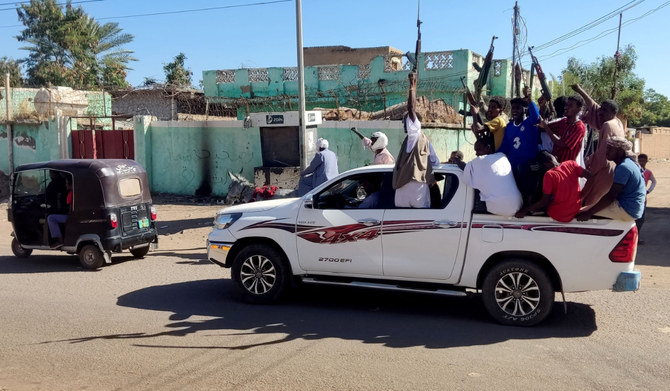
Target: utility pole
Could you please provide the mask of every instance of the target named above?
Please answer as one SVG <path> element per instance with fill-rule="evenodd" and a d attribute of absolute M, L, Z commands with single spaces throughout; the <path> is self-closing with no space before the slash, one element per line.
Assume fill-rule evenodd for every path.
<path fill-rule="evenodd" d="M 306 149 L 305 151 L 306 127 L 304 122 L 305 118 L 305 98 L 304 75 L 304 69 L 302 23 L 301 0 L 296 0 L 296 23 L 297 45 L 298 77 L 299 122 L 298 120 L 299 128 L 298 130 L 299 134 L 298 141 L 299 139 L 300 166 L 301 170 L 306 169 Z"/>
<path fill-rule="evenodd" d="M 619 53 L 620 41 L 621 30 L 622 22 L 622 13 L 620 13 L 619 27 L 618 30 L 617 49 L 615 55 L 614 54 L 615 60 L 615 65 L 613 79 L 612 94 L 611 92 L 612 99 L 616 99 L 617 89 L 617 73 L 619 65 L 620 51 Z"/>
<path fill-rule="evenodd" d="M 519 96 L 519 92 L 518 89 L 515 93 L 515 87 L 517 84 L 517 80 L 516 69 L 517 61 L 521 61 L 517 57 L 517 46 L 518 24 L 518 12 L 519 14 L 518 2 L 515 2 L 514 10 L 513 23 L 513 44 L 512 67 L 512 78 L 511 97 Z"/>

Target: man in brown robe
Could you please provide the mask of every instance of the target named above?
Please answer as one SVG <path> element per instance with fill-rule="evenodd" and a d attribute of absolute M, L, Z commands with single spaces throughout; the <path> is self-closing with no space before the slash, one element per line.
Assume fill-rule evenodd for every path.
<path fill-rule="evenodd" d="M 598 144 L 594 153 L 586 158 L 586 169 L 592 173 L 592 178 L 587 181 L 581 193 L 582 199 L 582 211 L 588 210 L 596 204 L 604 195 L 608 193 L 613 183 L 615 163 L 608 161 L 606 155 L 608 140 L 613 137 L 625 137 L 624 127 L 620 119 L 616 117 L 618 106 L 614 100 L 605 100 L 599 105 L 587 94 L 578 83 L 571 86 L 573 90 L 583 97 L 585 102 L 585 111 L 582 116 L 582 120 L 589 126 L 598 130 Z"/>

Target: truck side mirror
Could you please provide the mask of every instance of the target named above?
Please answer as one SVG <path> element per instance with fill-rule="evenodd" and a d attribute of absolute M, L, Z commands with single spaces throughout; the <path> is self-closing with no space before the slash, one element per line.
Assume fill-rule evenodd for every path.
<path fill-rule="evenodd" d="M 313 196 L 308 196 L 310 197 L 306 199 L 304 203 L 304 207 L 309 209 L 313 209 Z"/>

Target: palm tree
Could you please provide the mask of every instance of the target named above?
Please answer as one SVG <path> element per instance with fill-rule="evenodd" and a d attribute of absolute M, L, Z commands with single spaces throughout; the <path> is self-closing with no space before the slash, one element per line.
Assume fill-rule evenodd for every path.
<path fill-rule="evenodd" d="M 125 72 L 130 61 L 136 61 L 131 51 L 122 47 L 135 39 L 132 34 L 123 33 L 117 22 L 101 24 L 85 13 L 81 7 L 73 8 L 69 1 L 64 12 L 54 0 L 34 0 L 27 4 L 21 5 L 17 10 L 20 20 L 26 27 L 17 38 L 31 45 L 21 48 L 31 52 L 25 62 L 28 69 L 29 83 L 38 85 L 50 83 L 78 88 L 95 88 L 104 83 L 112 81 L 113 85 L 128 85 L 125 81 Z M 113 78 L 106 77 L 111 74 L 117 75 Z"/>

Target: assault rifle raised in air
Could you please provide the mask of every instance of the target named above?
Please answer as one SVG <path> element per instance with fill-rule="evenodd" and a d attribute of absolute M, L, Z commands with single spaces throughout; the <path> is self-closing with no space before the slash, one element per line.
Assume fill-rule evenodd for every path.
<path fill-rule="evenodd" d="M 531 67 L 535 69 L 536 74 L 541 86 L 541 93 L 550 114 L 548 119 L 552 119 L 556 116 L 556 112 L 553 105 L 553 101 L 550 87 L 548 85 L 546 77 L 536 57 L 533 55 L 532 50 L 533 47 L 529 47 L 528 49 L 532 62 Z"/>
<path fill-rule="evenodd" d="M 468 98 L 468 103 L 473 107 L 480 107 L 479 102 L 475 99 L 473 94 L 467 85 L 465 81 L 465 77 L 461 77 L 461 82 L 466 92 L 467 100 Z M 481 124 L 485 122 L 481 112 L 481 107 L 478 112 L 477 117 L 473 119 Z"/>
<path fill-rule="evenodd" d="M 364 139 L 365 136 L 361 133 L 358 131 L 356 127 L 351 127 L 350 130 L 356 134 L 361 140 Z"/>
<path fill-rule="evenodd" d="M 409 51 L 404 54 L 412 65 L 412 72 L 416 73 L 418 81 L 418 72 L 419 74 L 418 65 L 418 61 L 421 50 L 421 31 L 420 27 L 422 23 L 419 16 L 420 14 L 420 0 L 418 0 L 417 23 L 417 37 L 415 49 L 415 53 L 413 54 Z"/>
<path fill-rule="evenodd" d="M 493 36 L 491 42 L 489 50 L 484 60 L 484 64 L 481 66 L 475 62 L 473 62 L 473 66 L 479 73 L 479 75 L 475 87 L 474 96 L 476 101 L 479 102 L 481 99 L 482 92 L 485 85 L 487 81 L 489 72 L 491 67 L 494 49 L 494 40 L 498 38 L 497 36 Z"/>

